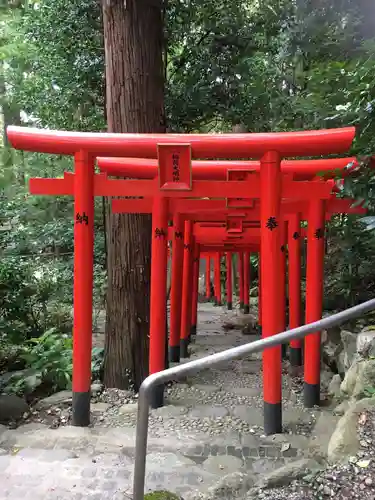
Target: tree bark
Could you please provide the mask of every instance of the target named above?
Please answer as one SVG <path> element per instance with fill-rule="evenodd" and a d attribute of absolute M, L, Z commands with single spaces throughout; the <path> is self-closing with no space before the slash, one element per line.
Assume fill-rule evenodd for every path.
<path fill-rule="evenodd" d="M 164 100 L 163 35 L 162 4 L 161 0 L 102 0 L 104 31 L 106 71 L 106 104 L 108 132 L 156 133 L 165 132 Z M 136 390 L 148 373 L 149 317 L 149 294 L 151 247 L 151 217 L 142 215 L 112 214 L 109 206 L 107 215 L 108 275 L 107 310 L 105 345 L 104 382 L 107 387 L 128 388 L 134 385 Z"/>

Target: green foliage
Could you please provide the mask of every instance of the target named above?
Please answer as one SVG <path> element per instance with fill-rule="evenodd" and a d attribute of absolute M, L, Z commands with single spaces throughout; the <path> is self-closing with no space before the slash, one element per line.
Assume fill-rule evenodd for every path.
<path fill-rule="evenodd" d="M 18 30 L 17 40 L 22 39 L 27 46 L 27 78 L 20 79 L 16 67 L 11 77 L 17 84 L 14 89 L 16 99 L 25 112 L 37 118 L 42 125 L 56 128 L 90 130 L 104 129 L 104 55 L 101 25 L 101 10 L 100 3 L 93 0 L 75 0 L 69 3 L 69 9 L 63 0 L 54 0 L 39 3 L 37 9 L 33 1 L 26 4 Z"/>
<path fill-rule="evenodd" d="M 366 387 L 364 390 L 364 396 L 370 398 L 375 397 L 375 387 Z"/>
<path fill-rule="evenodd" d="M 164 490 L 165 491 L 157 491 L 145 494 L 144 500 L 181 500 L 181 498 L 177 495 L 168 491 Z"/>
<path fill-rule="evenodd" d="M 46 269 L 38 272 L 35 267 L 30 265 L 28 261 L 21 261 L 16 257 L 10 257 L 1 259 L 0 268 L 0 330 L 2 335 L 6 335 L 14 342 L 36 336 L 53 325 L 58 326 L 61 331 L 71 331 L 71 317 L 70 312 L 64 311 L 62 307 L 58 307 L 58 300 L 63 290 L 61 286 L 60 274 L 58 269 Z M 54 300 L 50 301 L 52 296 Z"/>
<path fill-rule="evenodd" d="M 51 386 L 53 390 L 58 390 L 70 387 L 71 382 L 72 364 L 72 340 L 70 336 L 60 334 L 54 329 L 50 329 L 38 338 L 31 339 L 25 346 L 22 357 L 25 361 L 27 367 L 34 370 L 34 379 L 37 384 L 44 382 Z"/>
<path fill-rule="evenodd" d="M 24 343 L 18 354 L 19 358 L 24 361 L 24 370 L 15 372 L 14 376 L 9 379 L 5 388 L 5 392 L 9 393 L 24 394 L 32 394 L 38 387 L 43 386 L 46 392 L 53 392 L 71 388 L 72 374 L 72 339 L 70 335 L 60 333 L 56 329 L 52 328 L 39 337 L 31 339 Z M 93 348 L 92 353 L 92 375 L 93 379 L 98 378 L 102 369 L 104 349 L 100 348 Z"/>

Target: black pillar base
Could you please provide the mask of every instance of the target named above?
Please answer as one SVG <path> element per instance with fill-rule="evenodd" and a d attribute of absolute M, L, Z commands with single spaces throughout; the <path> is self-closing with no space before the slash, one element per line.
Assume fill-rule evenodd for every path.
<path fill-rule="evenodd" d="M 163 384 L 156 386 L 153 390 L 150 396 L 150 404 L 151 408 L 155 409 L 163 406 L 164 402 L 164 384 Z"/>
<path fill-rule="evenodd" d="M 180 360 L 180 347 L 179 345 L 177 346 L 169 346 L 169 361 L 172 362 L 179 362 Z"/>
<path fill-rule="evenodd" d="M 304 406 L 307 408 L 311 408 L 315 406 L 320 405 L 320 384 L 309 384 L 306 382 L 304 382 Z"/>
<path fill-rule="evenodd" d="M 72 399 L 72 423 L 74 426 L 87 427 L 90 423 L 90 405 L 91 395 L 90 391 L 88 392 L 73 392 Z"/>
<path fill-rule="evenodd" d="M 281 344 L 281 355 L 283 360 L 286 360 L 287 358 L 287 345 L 285 344 Z"/>
<path fill-rule="evenodd" d="M 233 308 L 232 302 L 228 302 L 227 304 L 227 308 L 228 310 L 232 310 Z"/>
<path fill-rule="evenodd" d="M 197 331 L 197 327 L 196 325 L 192 325 L 190 329 L 190 334 L 191 336 L 196 335 Z"/>
<path fill-rule="evenodd" d="M 250 310 L 250 306 L 248 304 L 244 304 L 243 309 L 243 313 L 245 314 L 249 314 Z"/>
<path fill-rule="evenodd" d="M 189 343 L 188 339 L 181 339 L 180 342 L 180 357 L 183 358 L 189 358 L 190 356 L 189 352 L 188 351 L 188 347 Z"/>
<path fill-rule="evenodd" d="M 266 435 L 270 435 L 275 434 L 282 433 L 282 409 L 281 402 L 275 404 L 264 402 L 264 431 Z"/>
<path fill-rule="evenodd" d="M 242 302 L 240 302 L 240 309 L 243 309 L 244 307 L 244 303 Z"/>
<path fill-rule="evenodd" d="M 298 367 L 302 366 L 302 352 L 301 348 L 296 348 L 290 347 L 289 350 L 289 355 L 290 365 L 293 367 Z"/>
<path fill-rule="evenodd" d="M 221 301 L 216 300 L 216 306 L 222 306 L 222 305 Z"/>

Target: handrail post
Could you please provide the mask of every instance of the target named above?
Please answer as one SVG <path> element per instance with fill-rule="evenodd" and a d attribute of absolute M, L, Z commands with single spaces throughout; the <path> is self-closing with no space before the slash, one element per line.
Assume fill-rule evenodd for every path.
<path fill-rule="evenodd" d="M 141 386 L 139 392 L 138 403 L 137 422 L 136 433 L 135 456 L 133 486 L 133 500 L 143 500 L 144 496 L 144 491 L 146 467 L 147 444 L 148 436 L 148 428 L 149 408 L 148 393 L 146 384 L 147 378 Z"/>

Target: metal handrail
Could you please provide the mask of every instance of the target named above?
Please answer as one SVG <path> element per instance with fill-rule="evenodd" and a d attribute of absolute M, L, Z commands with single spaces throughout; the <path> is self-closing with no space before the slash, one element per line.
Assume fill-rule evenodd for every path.
<path fill-rule="evenodd" d="M 153 389 L 162 384 L 187 375 L 192 375 L 215 365 L 237 359 L 243 356 L 262 351 L 286 342 L 303 337 L 308 334 L 332 327 L 375 309 L 375 298 L 361 304 L 324 318 L 318 321 L 240 346 L 236 347 L 202 358 L 178 365 L 148 376 L 143 382 L 139 390 L 136 435 L 135 457 L 133 487 L 133 500 L 144 500 L 145 473 L 146 463 L 150 395 Z"/>

